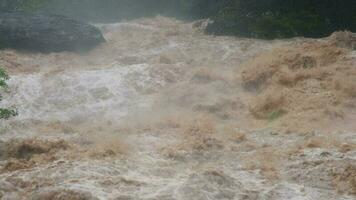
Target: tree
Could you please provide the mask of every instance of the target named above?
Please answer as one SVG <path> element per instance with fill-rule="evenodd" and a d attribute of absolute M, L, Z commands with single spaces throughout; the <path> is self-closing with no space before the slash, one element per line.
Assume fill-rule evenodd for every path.
<path fill-rule="evenodd" d="M 4 70 L 0 68 L 0 92 L 8 91 L 7 90 L 8 88 L 7 82 L 9 79 L 9 78 L 8 74 Z M 0 120 L 3 119 L 9 119 L 9 118 L 17 115 L 17 111 L 13 109 L 5 108 L 0 108 Z M 0 100 L 1 102 L 2 98 L 1 92 L 0 94 Z"/>

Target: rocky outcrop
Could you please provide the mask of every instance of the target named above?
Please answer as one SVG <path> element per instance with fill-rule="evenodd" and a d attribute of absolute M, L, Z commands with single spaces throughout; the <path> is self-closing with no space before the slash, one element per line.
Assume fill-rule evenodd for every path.
<path fill-rule="evenodd" d="M 68 18 L 64 16 L 39 14 L 32 14 L 20 12 L 7 12 L 3 13 L 0 13 L 0 48 L 8 48 L 32 51 L 47 52 L 72 51 L 86 51 L 91 49 L 101 43 L 105 41 L 105 40 L 100 30 L 94 26 Z"/>

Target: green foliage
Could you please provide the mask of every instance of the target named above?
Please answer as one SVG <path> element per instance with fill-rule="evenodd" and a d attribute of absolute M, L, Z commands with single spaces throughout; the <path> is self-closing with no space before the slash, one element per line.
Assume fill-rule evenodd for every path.
<path fill-rule="evenodd" d="M 18 114 L 16 110 L 14 109 L 4 108 L 0 108 L 0 120 L 3 119 L 9 119 L 9 118 L 17 115 Z M 8 74 L 4 70 L 0 68 L 0 92 L 3 91 L 5 91 L 8 87 L 6 82 L 10 79 L 9 78 Z M 0 102 L 2 97 L 0 93 Z"/>
<path fill-rule="evenodd" d="M 186 19 L 212 18 L 215 22 L 208 27 L 207 32 L 212 34 L 223 35 L 234 35 L 272 39 L 273 38 L 282 38 L 299 36 L 314 37 L 320 37 L 328 35 L 332 32 L 339 30 L 348 30 L 356 32 L 356 0 L 250 0 L 0 0 L 0 10 L 22 10 L 31 11 L 38 10 L 49 13 L 66 15 L 77 19 L 94 22 L 112 22 L 124 19 L 152 16 L 159 14 L 178 17 Z"/>
<path fill-rule="evenodd" d="M 64 14 L 78 19 L 103 22 L 114 21 L 139 17 L 145 17 L 160 14 L 172 16 L 181 17 L 188 19 L 211 18 L 216 22 L 208 27 L 207 32 L 219 35 L 234 35 L 272 39 L 273 38 L 282 38 L 299 36 L 314 37 L 320 37 L 328 35 L 333 31 L 344 30 L 356 31 L 356 5 L 355 0 L 245 0 L 75 0 L 48 0 L 46 11 L 54 13 Z M 28 0 L 29 2 L 38 1 L 42 2 L 46 0 Z"/>
<path fill-rule="evenodd" d="M 0 0 L 0 9 L 2 10 L 9 11 L 20 10 L 29 11 L 33 11 L 39 8 L 49 1 L 51 0 Z"/>
<path fill-rule="evenodd" d="M 8 109 L 0 108 L 0 119 L 8 119 L 14 116 L 17 116 L 18 114 L 16 110 L 12 109 Z"/>
<path fill-rule="evenodd" d="M 6 81 L 10 79 L 9 78 L 8 74 L 5 72 L 6 71 L 0 68 L 0 89 L 2 88 L 6 88 L 7 86 L 7 85 Z"/>
<path fill-rule="evenodd" d="M 225 34 L 238 35 L 250 37 L 269 38 L 280 38 L 300 36 L 313 37 L 320 37 L 328 35 L 333 31 L 344 30 L 356 31 L 356 4 L 354 0 L 344 0 L 340 1 L 330 0 L 229 0 L 226 5 L 212 16 L 216 23 L 215 23 L 208 28 L 208 32 L 215 34 Z"/>

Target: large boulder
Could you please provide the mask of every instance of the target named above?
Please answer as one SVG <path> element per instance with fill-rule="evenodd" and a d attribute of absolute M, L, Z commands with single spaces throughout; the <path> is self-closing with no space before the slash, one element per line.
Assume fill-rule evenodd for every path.
<path fill-rule="evenodd" d="M 62 16 L 56 15 L 36 14 L 32 14 L 20 12 L 2 12 L 0 15 L 0 48 L 9 48 L 33 51 L 48 52 L 71 51 L 85 51 L 90 49 L 105 41 L 105 40 L 100 30 L 94 26 Z"/>

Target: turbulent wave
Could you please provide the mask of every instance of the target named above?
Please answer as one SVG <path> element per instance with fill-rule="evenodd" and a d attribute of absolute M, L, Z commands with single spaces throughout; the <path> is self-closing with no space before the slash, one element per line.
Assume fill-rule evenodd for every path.
<path fill-rule="evenodd" d="M 248 89 L 245 84 L 256 80 L 273 67 L 278 67 L 276 74 L 284 75 L 283 66 L 294 62 L 295 55 L 310 51 L 314 55 L 316 50 L 305 49 L 304 44 L 312 42 L 321 45 L 330 39 L 312 40 L 302 38 L 270 41 L 229 37 L 218 37 L 205 35 L 200 27 L 201 22 L 187 23 L 159 16 L 114 24 L 98 24 L 108 42 L 86 54 L 63 53 L 35 54 L 5 50 L 0 52 L 0 64 L 10 72 L 12 78 L 9 84 L 12 92 L 5 94 L 1 105 L 18 107 L 19 116 L 0 125 L 1 137 L 0 148 L 14 147 L 0 154 L 0 197 L 7 199 L 175 199 L 319 199 L 353 199 L 355 192 L 355 155 L 356 141 L 351 108 L 349 118 L 334 120 L 332 128 L 325 129 L 324 124 L 306 118 L 300 127 L 289 129 L 290 118 L 286 115 L 270 115 L 275 107 L 267 107 L 262 119 L 252 112 L 262 105 L 269 104 L 267 100 L 251 108 L 261 91 Z M 336 56 L 341 59 L 348 59 L 340 67 L 349 66 L 347 73 L 354 74 L 355 70 L 350 63 L 355 63 L 354 51 L 350 50 Z M 267 74 L 261 83 L 266 87 L 279 86 L 272 74 Z M 295 115 L 304 117 L 301 110 L 282 105 Z M 352 102 L 352 86 L 350 96 L 346 99 Z M 315 83 L 316 77 L 307 80 Z"/>

